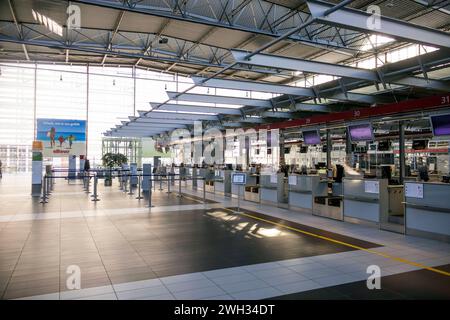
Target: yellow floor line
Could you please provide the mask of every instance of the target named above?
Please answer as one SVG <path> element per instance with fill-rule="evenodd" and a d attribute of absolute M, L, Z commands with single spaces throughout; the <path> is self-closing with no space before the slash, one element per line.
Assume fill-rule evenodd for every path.
<path fill-rule="evenodd" d="M 258 220 L 262 221 L 284 228 L 304 234 L 324 240 L 343 245 L 354 249 L 361 250 L 390 259 L 421 268 L 447 276 L 450 276 L 450 273 L 431 267 L 418 263 L 402 258 L 397 257 L 389 255 L 384 253 L 354 245 L 341 241 L 330 238 L 313 233 L 285 225 L 268 220 L 258 217 L 242 212 L 236 212 L 232 210 L 227 208 L 222 208 L 235 214 L 239 214 Z"/>

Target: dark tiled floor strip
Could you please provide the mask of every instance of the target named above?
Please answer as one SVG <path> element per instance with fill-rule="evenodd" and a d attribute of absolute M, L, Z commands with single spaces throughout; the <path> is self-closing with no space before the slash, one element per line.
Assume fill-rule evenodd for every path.
<path fill-rule="evenodd" d="M 80 266 L 82 273 L 82 287 L 84 288 L 202 271 L 347 251 L 352 249 L 345 246 L 285 229 L 282 235 L 266 236 L 263 231 L 273 229 L 274 225 L 240 215 L 235 215 L 221 209 L 172 212 L 148 213 L 19 222 L 13 222 L 1 236 L 3 250 L 10 245 L 16 249 L 11 252 L 11 264 L 7 264 L 7 253 L 2 253 L 2 262 L 5 272 L 0 274 L 4 292 L 3 298 L 11 298 L 49 293 L 65 289 L 66 267 L 73 264 Z M 346 241 L 361 244 L 359 240 L 346 237 Z M 369 247 L 378 245 L 364 242 L 362 245 Z M 295 224 L 299 228 L 306 227 Z M 12 263 L 15 258 L 17 264 Z"/>
<path fill-rule="evenodd" d="M 274 222 L 275 223 L 284 225 L 298 229 L 321 236 L 329 238 L 335 240 L 343 242 L 366 249 L 377 247 L 380 247 L 381 245 L 358 239 L 340 234 L 324 230 L 309 226 L 286 220 L 280 219 L 276 217 L 249 210 L 241 210 L 242 212 L 247 213 L 253 216 Z M 238 208 L 228 208 L 232 210 L 236 210 Z"/>
<path fill-rule="evenodd" d="M 270 298 L 274 300 L 293 300 L 320 299 L 324 300 L 337 299 L 352 300 L 383 299 L 440 299 L 450 300 L 450 277 L 426 270 L 418 270 L 395 275 L 391 275 L 381 278 L 381 289 L 377 290 L 376 289 L 370 290 L 367 288 L 366 281 L 362 281 L 313 290 Z M 450 271 L 450 265 L 443 265 L 436 268 L 446 271 Z"/>

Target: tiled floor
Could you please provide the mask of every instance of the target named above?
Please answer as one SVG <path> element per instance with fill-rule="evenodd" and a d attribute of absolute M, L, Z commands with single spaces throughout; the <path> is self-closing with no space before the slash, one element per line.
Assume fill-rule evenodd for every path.
<path fill-rule="evenodd" d="M 154 207 L 148 209 L 148 199 L 136 200 L 136 194 L 130 195 L 119 190 L 118 186 L 108 187 L 99 186 L 100 202 L 92 202 L 79 183 L 58 182 L 47 204 L 43 205 L 29 196 L 30 176 L 6 176 L 0 182 L 0 286 L 0 294 L 3 299 L 24 298 L 61 299 L 260 299 L 283 296 L 302 292 L 301 297 L 318 295 L 318 290 L 348 283 L 357 283 L 367 278 L 366 267 L 374 263 L 381 267 L 383 276 L 402 274 L 422 268 L 383 256 L 400 257 L 429 266 L 450 264 L 450 245 L 446 243 L 406 236 L 357 225 L 345 223 L 244 201 L 240 203 L 250 215 L 301 229 L 320 237 L 306 235 L 246 216 L 234 214 L 223 208 L 236 206 L 235 200 L 207 193 L 208 202 L 203 204 L 203 193 L 183 187 L 184 197 L 156 190 L 152 196 Z M 81 267 L 81 290 L 66 290 L 66 269 L 70 264 Z M 322 237 L 338 240 L 364 249 L 360 250 L 319 238 Z M 424 269 L 425 274 L 441 277 L 444 284 L 450 278 Z"/>

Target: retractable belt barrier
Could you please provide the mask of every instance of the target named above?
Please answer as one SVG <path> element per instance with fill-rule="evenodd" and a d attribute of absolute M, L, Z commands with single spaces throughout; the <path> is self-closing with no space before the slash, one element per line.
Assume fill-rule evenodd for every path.
<path fill-rule="evenodd" d="M 147 176 L 149 180 L 149 208 L 153 207 L 152 202 L 152 186 L 155 187 L 154 181 L 159 180 L 160 184 L 160 190 L 163 191 L 163 182 L 167 182 L 167 194 L 173 193 L 170 189 L 170 185 L 178 181 L 179 183 L 178 197 L 182 198 L 181 185 L 181 181 L 194 180 L 205 180 L 205 178 L 201 177 L 190 178 L 182 175 L 173 173 L 159 174 L 131 174 L 129 170 L 120 170 L 113 170 L 119 174 L 115 176 L 119 178 L 119 188 L 129 195 L 134 195 L 133 188 L 132 177 L 137 177 L 137 183 L 138 195 L 136 199 L 140 200 L 144 198 L 141 194 L 142 179 Z M 105 178 L 105 175 L 98 176 L 99 170 L 80 171 L 78 170 L 52 170 L 52 173 L 44 175 L 43 179 L 40 203 L 44 204 L 48 202 L 51 192 L 54 188 L 56 178 L 57 179 L 69 179 L 65 176 L 56 176 L 53 173 L 70 173 L 76 172 L 79 174 L 72 179 L 81 179 L 83 182 L 83 189 L 87 194 L 91 193 L 91 200 L 95 202 L 100 201 L 98 193 L 98 180 L 101 178 Z M 206 204 L 206 195 L 205 188 L 203 188 L 203 203 Z M 91 192 L 90 181 L 93 177 L 93 183 L 92 192 Z M 102 170 L 106 172 L 110 173 L 114 171 Z"/>

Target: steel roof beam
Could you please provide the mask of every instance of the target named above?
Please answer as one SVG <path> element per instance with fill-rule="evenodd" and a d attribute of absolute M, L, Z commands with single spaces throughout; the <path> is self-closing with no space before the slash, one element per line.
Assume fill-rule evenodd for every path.
<path fill-rule="evenodd" d="M 287 85 L 283 85 L 264 83 L 253 82 L 249 81 L 231 80 L 215 79 L 215 78 L 207 80 L 204 84 L 200 82 L 205 78 L 193 76 L 192 78 L 195 84 L 210 87 L 250 91 L 255 91 L 272 93 L 283 94 L 287 94 L 299 96 L 305 96 L 307 97 L 314 96 L 313 90 L 309 88 L 296 87 Z"/>
<path fill-rule="evenodd" d="M 149 113 L 148 111 L 138 111 L 139 115 L 144 118 L 150 119 L 167 120 L 194 120 L 192 121 L 199 120 L 197 121 L 204 120 L 218 120 L 218 119 L 217 115 L 190 114 L 186 113 L 170 112 L 161 112 L 157 110 L 154 111 Z"/>
<path fill-rule="evenodd" d="M 449 81 L 437 80 L 429 79 L 418 77 L 410 76 L 412 77 L 404 77 L 390 81 L 388 81 L 396 84 L 408 86 L 413 87 L 418 87 L 431 89 L 436 90 L 449 92 L 450 90 L 450 85 Z"/>
<path fill-rule="evenodd" d="M 294 108 L 295 108 L 296 111 L 302 111 L 321 112 L 332 112 L 333 110 L 333 108 L 329 106 L 325 105 L 320 105 L 304 103 L 296 103 Z"/>
<path fill-rule="evenodd" d="M 205 106 L 192 105 L 180 104 L 165 104 L 156 110 L 166 111 L 189 112 L 211 113 L 215 113 L 229 115 L 241 115 L 240 109 L 232 108 L 217 107 Z M 159 103 L 150 103 L 153 109 Z"/>
<path fill-rule="evenodd" d="M 266 54 L 258 54 L 254 55 L 249 59 L 245 59 L 247 52 L 240 50 L 231 50 L 233 56 L 238 63 L 284 69 L 312 73 L 321 74 L 372 81 L 380 81 L 379 77 L 376 72 L 370 70 L 322 62 L 299 59 Z"/>
<path fill-rule="evenodd" d="M 290 112 L 266 111 L 259 114 L 263 117 L 279 118 L 290 119 L 295 118 L 294 114 Z"/>
<path fill-rule="evenodd" d="M 428 88 L 443 91 L 449 91 L 449 86 L 448 82 L 415 77 L 411 76 L 401 76 L 397 75 L 391 76 L 383 72 L 384 69 L 389 69 L 392 64 L 387 64 L 375 70 L 363 69 L 346 66 L 313 61 L 304 60 L 265 54 L 259 54 L 254 56 L 249 60 L 243 60 L 247 52 L 238 50 L 232 50 L 233 55 L 238 62 L 254 65 L 293 70 L 304 71 L 312 73 L 333 75 L 345 78 L 350 78 L 363 80 L 371 82 L 388 82 L 397 84 L 423 88 Z M 381 79 L 380 74 L 383 74 L 383 79 Z M 310 97 L 316 97 L 313 93 Z M 311 90 L 314 93 L 312 88 L 306 88 Z M 346 100 L 353 100 L 348 97 Z M 356 101 L 361 101 L 361 99 L 357 99 Z"/>
<path fill-rule="evenodd" d="M 336 5 L 330 3 L 308 0 L 307 5 L 313 17 L 322 23 L 340 26 L 346 28 L 354 29 L 363 32 L 383 34 L 408 42 L 425 44 L 442 48 L 450 48 L 450 34 L 445 32 L 425 27 L 411 23 L 383 16 L 381 16 L 381 25 L 380 29 L 373 29 L 369 28 L 367 21 L 373 17 L 369 14 L 363 11 L 347 8 L 341 8 L 325 16 L 322 13 Z"/>
<path fill-rule="evenodd" d="M 178 124 L 182 125 L 189 124 L 193 124 L 195 120 L 183 119 L 184 120 L 172 119 L 155 119 L 143 117 L 129 117 L 130 121 L 138 123 L 145 123 L 164 124 L 171 124 L 178 125 Z"/>
<path fill-rule="evenodd" d="M 134 121 L 135 122 L 125 121 L 121 121 L 121 124 L 125 126 L 147 126 L 152 125 L 158 127 L 163 127 L 161 128 L 168 127 L 176 127 L 180 126 L 180 124 L 174 123 L 169 123 L 158 121 L 155 123 L 142 123 Z"/>
<path fill-rule="evenodd" d="M 268 108 L 272 106 L 269 100 L 244 98 L 224 96 L 213 95 L 203 94 L 183 93 L 178 100 L 183 101 L 197 102 L 208 103 L 225 104 L 240 105 L 252 106 L 261 107 L 266 107 Z M 172 100 L 180 94 L 177 92 L 167 91 L 168 96 Z"/>

